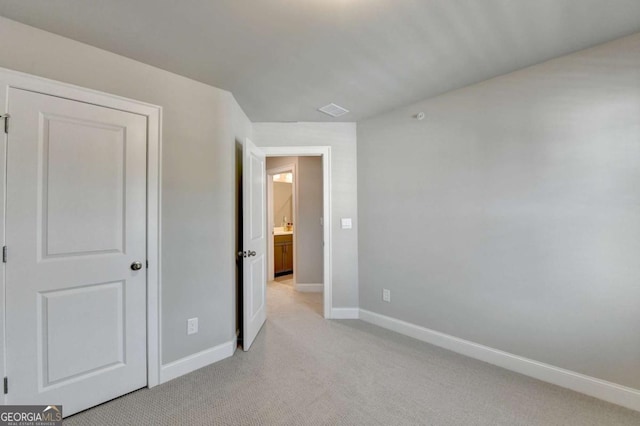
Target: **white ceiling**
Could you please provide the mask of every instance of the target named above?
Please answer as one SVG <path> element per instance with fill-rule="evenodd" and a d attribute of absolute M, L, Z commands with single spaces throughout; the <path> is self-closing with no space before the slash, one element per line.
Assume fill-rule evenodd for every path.
<path fill-rule="evenodd" d="M 626 35 L 640 31 L 640 0 L 28 0 L 0 0 L 0 15 L 114 52 L 231 91 L 252 121 L 355 121 L 378 113 Z M 331 101 L 345 107 L 352 112 L 336 120 L 315 110 Z"/>

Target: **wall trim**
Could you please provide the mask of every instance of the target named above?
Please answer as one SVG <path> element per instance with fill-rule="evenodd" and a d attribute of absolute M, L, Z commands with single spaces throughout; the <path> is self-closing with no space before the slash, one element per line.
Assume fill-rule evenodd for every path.
<path fill-rule="evenodd" d="M 316 283 L 312 284 L 308 283 L 295 283 L 295 289 L 300 292 L 316 293 L 320 293 L 323 292 L 324 285 L 321 283 Z"/>
<path fill-rule="evenodd" d="M 232 340 L 178 360 L 162 366 L 160 372 L 160 382 L 164 383 L 224 359 L 232 356 L 237 348 L 237 339 Z"/>
<path fill-rule="evenodd" d="M 331 315 L 331 319 L 358 319 L 360 316 L 360 310 L 357 308 L 332 308 Z"/>
<path fill-rule="evenodd" d="M 600 399 L 635 410 L 640 412 L 640 390 L 634 389 L 526 358 L 459 338 L 410 323 L 366 310 L 360 308 L 360 319 L 367 322 L 449 350 L 473 358 L 516 372 Z"/>

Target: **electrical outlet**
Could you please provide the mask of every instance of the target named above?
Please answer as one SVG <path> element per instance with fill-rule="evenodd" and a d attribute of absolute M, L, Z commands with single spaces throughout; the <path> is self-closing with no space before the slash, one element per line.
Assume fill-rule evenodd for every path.
<path fill-rule="evenodd" d="M 190 335 L 198 333 L 198 318 L 192 318 L 187 320 L 187 335 Z"/>
<path fill-rule="evenodd" d="M 391 295 L 390 290 L 386 289 L 383 289 L 383 292 L 382 297 L 384 302 L 386 302 L 390 303 L 391 301 Z"/>

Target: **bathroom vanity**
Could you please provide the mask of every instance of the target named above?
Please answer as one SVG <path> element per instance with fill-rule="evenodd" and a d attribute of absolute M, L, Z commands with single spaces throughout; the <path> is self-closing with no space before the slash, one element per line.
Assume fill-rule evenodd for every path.
<path fill-rule="evenodd" d="M 276 233 L 274 236 L 274 274 L 276 277 L 293 273 L 293 232 L 286 232 L 281 234 Z"/>

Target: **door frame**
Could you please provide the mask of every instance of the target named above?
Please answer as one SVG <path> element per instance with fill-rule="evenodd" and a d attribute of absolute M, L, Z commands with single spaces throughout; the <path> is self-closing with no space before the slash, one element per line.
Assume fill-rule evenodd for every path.
<path fill-rule="evenodd" d="M 323 305 L 324 319 L 332 319 L 332 219 L 331 188 L 331 146 L 286 146 L 268 147 L 258 146 L 264 152 L 266 157 L 292 157 L 319 156 L 322 158 L 323 176 L 323 238 L 324 242 L 323 255 Z M 296 251 L 294 239 L 294 252 Z M 294 263 L 294 275 L 296 266 Z"/>
<path fill-rule="evenodd" d="M 295 289 L 297 265 L 297 253 L 296 255 L 297 242 L 296 223 L 298 215 L 297 196 L 297 176 L 296 163 L 292 163 L 266 170 L 267 194 L 267 231 L 271 223 L 274 223 L 273 204 L 273 175 L 290 171 L 293 175 L 292 192 L 292 215 L 291 220 L 294 224 L 293 243 L 294 247 L 293 254 L 293 281 Z M 268 263 L 267 280 L 272 282 L 275 278 L 274 269 L 274 238 L 273 229 L 271 229 L 268 238 L 267 247 Z"/>
<path fill-rule="evenodd" d="M 77 101 L 145 116 L 147 120 L 147 194 L 146 235 L 148 268 L 147 269 L 147 292 L 146 296 L 147 324 L 147 386 L 150 388 L 160 384 L 161 350 L 161 326 L 160 322 L 161 296 L 161 267 L 160 262 L 161 236 L 160 232 L 161 214 L 161 170 L 162 128 L 162 107 L 155 105 L 48 79 L 0 67 L 0 115 L 7 114 L 9 101 L 8 97 L 9 89 L 20 89 Z M 0 132 L 0 245 L 6 245 L 6 157 L 8 146 L 8 134 Z M 6 377 L 11 373 L 6 370 L 5 302 L 6 269 L 4 263 L 0 263 L 0 377 Z M 3 393 L 0 402 L 6 403 L 6 397 Z M 5 124 L 0 120 L 0 130 Z M 12 124 L 9 117 L 9 133 Z"/>

